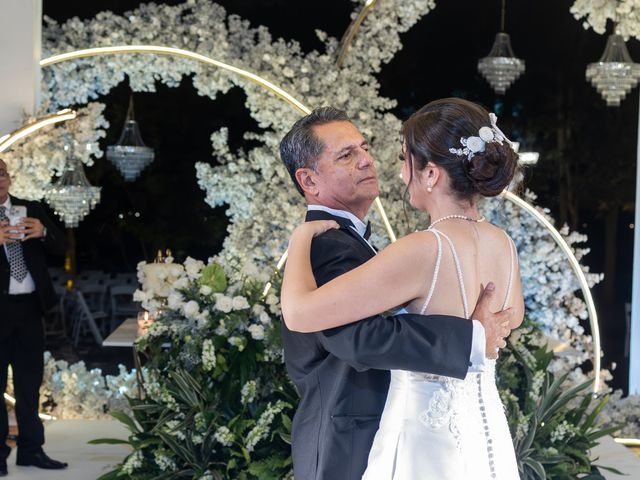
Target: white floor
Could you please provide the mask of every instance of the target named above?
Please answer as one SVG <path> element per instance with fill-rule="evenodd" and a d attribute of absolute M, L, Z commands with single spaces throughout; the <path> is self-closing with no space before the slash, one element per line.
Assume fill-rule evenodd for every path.
<path fill-rule="evenodd" d="M 7 480 L 95 480 L 101 475 L 108 472 L 128 454 L 130 450 L 126 445 L 89 445 L 87 441 L 99 438 L 127 438 L 127 432 L 119 422 L 106 420 L 97 421 L 77 420 L 59 420 L 46 424 L 46 439 L 45 450 L 48 455 L 55 459 L 68 462 L 69 466 L 66 470 L 58 471 L 41 470 L 34 467 L 16 467 L 15 462 L 15 450 L 8 460 L 9 475 Z M 627 475 L 621 476 L 604 471 L 602 472 L 607 480 L 640 480 L 640 458 L 624 446 L 615 443 L 611 437 L 605 437 L 591 453 L 591 458 L 599 457 L 598 465 L 614 467 Z"/>
<path fill-rule="evenodd" d="M 45 424 L 46 438 L 44 450 L 51 458 L 69 463 L 69 467 L 64 470 L 42 470 L 35 467 L 20 467 L 15 465 L 15 449 L 8 459 L 9 480 L 94 480 L 103 474 L 108 472 L 126 456 L 130 450 L 127 445 L 89 445 L 88 441 L 99 438 L 114 438 L 127 439 L 127 431 L 119 422 L 107 420 L 88 421 L 84 420 L 58 420 Z"/>
<path fill-rule="evenodd" d="M 599 445 L 591 451 L 591 458 L 599 458 L 594 464 L 602 466 L 612 467 L 622 472 L 625 476 L 618 475 L 604 470 L 600 470 L 607 480 L 640 480 L 640 457 L 627 448 L 622 445 L 615 443 L 612 437 L 607 436 L 601 439 Z"/>

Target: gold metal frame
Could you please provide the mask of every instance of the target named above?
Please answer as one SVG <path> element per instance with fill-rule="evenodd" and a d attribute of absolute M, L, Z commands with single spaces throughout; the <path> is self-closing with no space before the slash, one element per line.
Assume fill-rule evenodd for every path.
<path fill-rule="evenodd" d="M 237 74 L 254 82 L 275 94 L 304 114 L 311 113 L 310 109 L 287 92 L 269 81 L 253 73 L 200 54 L 181 49 L 171 47 L 140 45 L 122 46 L 102 47 L 86 49 L 60 54 L 41 60 L 40 65 L 45 68 L 58 63 L 87 57 L 133 53 L 150 53 L 180 57 L 193 60 Z M 567 256 L 571 266 L 577 277 L 587 305 L 593 339 L 593 362 L 595 379 L 593 389 L 595 393 L 599 390 L 601 362 L 600 359 L 600 342 L 598 321 L 594 303 L 588 283 L 573 252 L 561 235 L 549 221 L 532 206 L 522 199 L 509 192 L 505 192 L 504 197 L 523 209 L 534 217 L 542 226 L 548 230 L 558 245 Z M 380 214 L 391 241 L 395 241 L 395 235 L 379 198 L 374 202 Z M 367 0 L 361 13 L 362 21 L 370 9 L 374 7 L 377 0 Z M 287 253 L 285 252 L 278 263 L 277 268 L 281 269 L 286 260 Z M 357 27 L 351 37 L 351 41 L 357 32 Z"/>
<path fill-rule="evenodd" d="M 69 109 L 65 109 L 56 113 L 43 116 L 25 124 L 12 132 L 0 138 L 0 153 L 5 151 L 13 144 L 19 140 L 33 133 L 46 126 L 76 118 L 77 114 L 74 110 Z"/>
<path fill-rule="evenodd" d="M 339 67 L 341 67 L 347 54 L 352 42 L 357 34 L 362 23 L 366 17 L 375 7 L 378 1 L 379 0 L 366 0 L 365 3 L 357 16 L 348 27 L 343 36 L 340 43 L 336 64 Z"/>
<path fill-rule="evenodd" d="M 601 362 L 600 355 L 600 339 L 598 318 L 590 288 L 579 262 L 570 247 L 555 227 L 537 210 L 531 205 L 521 198 L 511 192 L 505 191 L 503 195 L 505 199 L 510 201 L 530 214 L 549 232 L 555 242 L 566 255 L 571 267 L 578 279 L 584 298 L 589 316 L 591 332 L 593 340 L 593 355 L 594 381 L 593 390 L 595 394 L 599 391 Z"/>

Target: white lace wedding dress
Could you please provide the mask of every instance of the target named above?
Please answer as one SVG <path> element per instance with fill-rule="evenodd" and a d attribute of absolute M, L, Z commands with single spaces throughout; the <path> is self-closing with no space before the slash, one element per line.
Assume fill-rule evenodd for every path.
<path fill-rule="evenodd" d="M 371 450 L 363 480 L 519 480 L 513 444 L 504 411 L 495 383 L 495 361 L 489 361 L 482 373 L 468 373 L 464 380 L 441 376 L 397 370 L 392 372 L 389 391 L 379 428 Z M 438 240 L 438 255 L 431 287 L 421 312 L 426 311 L 436 284 L 442 256 L 442 237 L 449 244 L 457 270 L 465 315 L 469 319 L 468 304 L 459 259 L 452 241 L 443 232 L 430 228 Z M 511 259 L 511 271 L 505 305 L 510 294 L 515 260 L 515 246 L 508 236 Z"/>

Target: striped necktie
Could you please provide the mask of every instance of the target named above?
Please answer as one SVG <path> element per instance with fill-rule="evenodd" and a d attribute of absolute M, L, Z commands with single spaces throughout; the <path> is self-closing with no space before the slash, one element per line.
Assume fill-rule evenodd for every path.
<path fill-rule="evenodd" d="M 11 243 L 6 243 L 5 246 L 10 267 L 10 276 L 19 282 L 21 282 L 26 278 L 28 271 L 24 257 L 22 244 L 19 242 L 15 242 Z M 0 221 L 8 220 L 6 213 L 6 207 L 0 205 Z"/>

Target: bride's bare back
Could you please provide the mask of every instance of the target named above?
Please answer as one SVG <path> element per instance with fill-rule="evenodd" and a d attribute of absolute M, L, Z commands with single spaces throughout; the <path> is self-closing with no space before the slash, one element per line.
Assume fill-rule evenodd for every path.
<path fill-rule="evenodd" d="M 475 308 L 475 304 L 483 286 L 492 281 L 496 286 L 493 309 L 495 312 L 509 306 L 515 309 L 515 318 L 520 322 L 524 311 L 518 264 L 515 249 L 512 242 L 503 230 L 487 222 L 477 223 L 459 219 L 452 219 L 437 225 L 437 232 L 421 231 L 420 236 L 433 236 L 440 231 L 441 255 L 437 278 L 433 278 L 438 257 L 423 267 L 427 286 L 423 294 L 409 303 L 406 308 L 410 313 L 443 314 L 465 317 Z M 454 256 L 447 238 L 451 241 L 457 253 L 463 283 L 468 303 L 468 313 L 464 311 L 458 270 L 455 263 Z M 430 292 L 431 296 L 428 305 L 424 305 Z"/>

